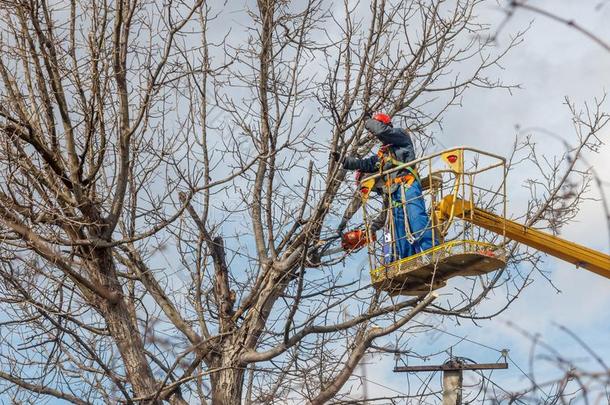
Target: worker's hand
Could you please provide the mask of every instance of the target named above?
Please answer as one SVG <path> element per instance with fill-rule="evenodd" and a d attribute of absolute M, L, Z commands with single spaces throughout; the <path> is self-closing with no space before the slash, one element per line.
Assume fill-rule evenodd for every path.
<path fill-rule="evenodd" d="M 340 162 L 342 160 L 340 152 L 334 151 L 330 153 L 330 155 L 331 159 L 336 162 Z"/>

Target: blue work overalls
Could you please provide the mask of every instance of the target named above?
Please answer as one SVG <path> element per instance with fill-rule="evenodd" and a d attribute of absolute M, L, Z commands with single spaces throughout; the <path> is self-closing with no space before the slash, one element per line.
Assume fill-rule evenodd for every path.
<path fill-rule="evenodd" d="M 386 222 L 384 252 L 384 260 L 385 264 L 408 257 L 431 248 L 439 243 L 432 238 L 431 221 L 426 211 L 424 199 L 422 193 L 421 184 L 417 178 L 409 185 L 402 183 L 398 184 L 395 190 L 391 192 L 391 201 L 392 207 L 391 224 L 389 217 Z"/>

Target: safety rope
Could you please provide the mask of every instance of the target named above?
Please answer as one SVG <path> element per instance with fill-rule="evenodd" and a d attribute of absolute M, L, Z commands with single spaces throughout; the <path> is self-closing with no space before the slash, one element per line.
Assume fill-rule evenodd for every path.
<path fill-rule="evenodd" d="M 407 204 L 405 188 L 403 185 L 399 185 L 401 192 L 401 203 L 404 217 L 405 231 L 406 239 L 409 244 L 414 244 L 416 240 L 415 236 L 412 234 L 409 222 L 409 217 L 407 214 Z"/>

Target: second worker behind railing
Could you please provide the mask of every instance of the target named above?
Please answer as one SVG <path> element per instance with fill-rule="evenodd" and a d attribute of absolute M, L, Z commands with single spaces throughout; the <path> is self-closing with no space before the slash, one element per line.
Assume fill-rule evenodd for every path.
<path fill-rule="evenodd" d="M 420 179 L 414 167 L 408 167 L 389 173 L 377 180 L 375 190 L 383 195 L 384 208 L 382 214 L 385 220 L 384 262 L 387 264 L 429 249 L 438 244 L 433 238 L 430 220 L 426 210 Z M 375 135 L 382 145 L 376 155 L 365 158 L 347 156 L 343 162 L 343 168 L 349 170 L 359 170 L 363 175 L 379 173 L 402 164 L 415 160 L 413 144 L 410 137 L 406 131 L 392 126 L 391 119 L 387 114 L 377 113 L 365 122 L 365 128 Z M 341 234 L 353 212 L 348 208 L 341 223 L 338 230 Z M 377 230 L 378 226 L 373 226 L 373 232 Z M 379 218 L 375 218 L 374 222 L 379 222 Z"/>

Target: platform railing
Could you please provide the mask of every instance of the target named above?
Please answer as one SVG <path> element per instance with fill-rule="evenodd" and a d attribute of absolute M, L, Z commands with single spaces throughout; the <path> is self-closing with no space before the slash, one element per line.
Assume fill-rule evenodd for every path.
<path fill-rule="evenodd" d="M 388 264 L 398 261 L 416 260 L 450 246 L 454 249 L 458 246 L 467 250 L 471 246 L 488 246 L 503 245 L 505 235 L 497 236 L 472 226 L 466 221 L 456 221 L 461 216 L 473 214 L 463 212 L 456 215 L 440 216 L 436 209 L 439 202 L 445 197 L 451 195 L 455 200 L 459 199 L 489 210 L 494 210 L 505 219 L 506 213 L 506 160 L 501 156 L 471 147 L 461 146 L 433 153 L 363 178 L 361 184 L 372 179 L 383 185 L 384 191 L 381 196 L 367 198 L 362 205 L 363 219 L 370 240 L 374 241 L 368 247 L 371 275 Z M 433 246 L 429 249 L 407 256 L 397 247 L 403 238 L 410 242 L 420 240 L 408 229 L 397 232 L 394 216 L 401 210 L 407 215 L 409 204 L 413 204 L 418 197 L 423 199 L 428 217 L 427 226 L 416 231 L 431 231 Z M 418 196 L 398 201 L 391 194 L 392 190 L 385 185 L 394 173 L 403 175 L 407 167 L 416 167 L 421 182 L 430 185 Z M 385 220 L 382 237 L 372 238 L 371 224 L 380 214 Z M 452 156 L 457 157 L 452 164 L 448 158 Z M 457 244 L 453 241 L 471 242 Z M 407 187 L 401 184 L 397 187 Z"/>

